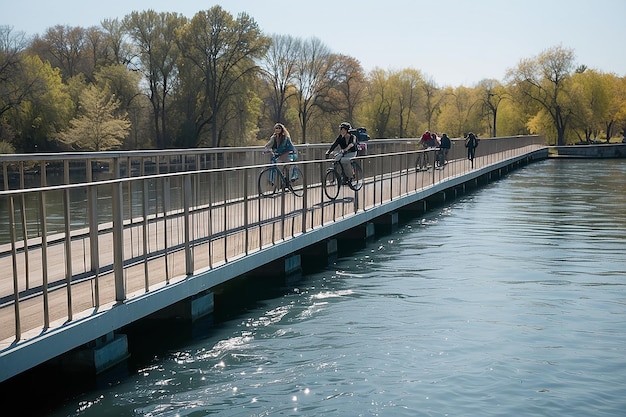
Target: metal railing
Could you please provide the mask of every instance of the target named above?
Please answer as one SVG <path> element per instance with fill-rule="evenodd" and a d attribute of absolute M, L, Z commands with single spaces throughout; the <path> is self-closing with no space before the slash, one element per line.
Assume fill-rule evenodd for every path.
<path fill-rule="evenodd" d="M 123 175 L 119 161 L 132 159 L 121 155 L 115 157 L 113 170 L 120 177 L 73 183 L 68 179 L 70 159 L 63 159 L 65 184 L 15 189 L 7 186 L 0 194 L 0 207 L 6 207 L 8 234 L 0 249 L 0 338 L 4 346 L 65 323 L 179 281 L 304 234 L 311 230 L 345 218 L 474 170 L 543 148 L 543 138 L 535 136 L 510 138 L 497 138 L 481 141 L 473 169 L 465 157 L 465 149 L 460 141 L 454 144 L 448 157 L 449 163 L 441 170 L 417 171 L 414 163 L 420 153 L 431 153 L 430 161 L 434 161 L 434 150 L 416 150 L 418 139 L 395 141 L 396 152 L 376 152 L 376 146 L 370 146 L 369 155 L 356 158 L 365 173 L 365 185 L 357 193 L 343 186 L 338 198 L 332 202 L 324 194 L 320 180 L 332 161 L 320 159 L 328 145 L 310 146 L 306 155 L 312 159 L 296 161 L 303 174 L 304 195 L 300 198 L 288 192 L 267 199 L 258 195 L 258 175 L 267 165 L 240 165 L 228 168 L 204 169 L 201 162 L 215 159 L 199 157 L 192 169 L 175 172 L 147 174 L 145 159 L 139 159 L 139 175 Z M 102 159 L 102 155 L 94 155 L 86 161 L 88 166 Z M 4 160 L 5 185 L 10 162 Z M 255 159 L 262 153 L 255 147 L 253 154 L 249 159 Z M 17 161 L 18 167 L 27 166 L 30 161 Z M 46 184 L 44 169 L 41 183 Z M 380 146 L 391 147 L 391 141 Z M 44 160 L 39 154 L 34 160 Z"/>

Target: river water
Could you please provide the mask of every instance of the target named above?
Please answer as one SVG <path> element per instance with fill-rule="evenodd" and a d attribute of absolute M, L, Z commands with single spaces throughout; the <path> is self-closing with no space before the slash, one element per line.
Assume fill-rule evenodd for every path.
<path fill-rule="evenodd" d="M 275 415 L 396 416 L 626 416 L 626 160 L 548 160 L 528 166 L 418 217 L 405 220 L 394 230 L 323 269 L 304 275 L 291 285 L 255 292 L 259 295 L 215 318 L 214 323 L 196 330 L 187 339 L 163 334 L 160 348 L 131 362 L 124 371 L 109 375 L 77 394 L 48 405 L 47 416 L 270 416 Z"/>

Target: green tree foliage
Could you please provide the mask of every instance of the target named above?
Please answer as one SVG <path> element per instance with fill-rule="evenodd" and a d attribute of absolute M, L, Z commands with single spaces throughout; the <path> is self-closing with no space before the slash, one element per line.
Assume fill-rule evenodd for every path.
<path fill-rule="evenodd" d="M 131 130 L 129 135 L 123 148 L 130 149 L 137 148 L 140 143 L 142 148 L 151 148 L 152 131 L 148 118 L 150 102 L 147 97 L 139 87 L 141 80 L 141 74 L 136 71 L 130 71 L 126 66 L 118 64 L 112 64 L 99 67 L 94 75 L 95 79 L 94 84 L 103 90 L 109 90 L 119 101 L 119 107 L 118 112 L 126 114 L 131 124 Z"/>
<path fill-rule="evenodd" d="M 52 68 L 48 62 L 44 62 L 37 56 L 25 56 L 23 60 L 24 67 L 21 82 L 26 92 L 19 106 L 15 107 L 12 112 L 12 125 L 16 133 L 16 148 L 26 151 L 52 151 L 52 138 L 62 129 L 66 126 L 74 111 L 73 103 L 61 78 L 60 71 Z"/>
<path fill-rule="evenodd" d="M 372 132 L 376 138 L 392 137 L 387 131 L 395 98 L 395 93 L 389 83 L 390 72 L 379 68 L 376 68 L 370 72 L 369 77 L 368 94 L 370 101 L 367 106 L 368 119 L 372 121 Z"/>
<path fill-rule="evenodd" d="M 573 51 L 559 46 L 548 49 L 536 56 L 524 59 L 507 73 L 505 85 L 496 80 L 483 80 L 474 87 L 438 87 L 433 79 L 412 68 L 388 70 L 377 68 L 365 75 L 357 58 L 332 52 L 318 38 L 301 39 L 286 35 L 265 36 L 252 18 L 243 12 L 235 19 L 218 5 L 189 19 L 176 13 L 134 12 L 120 20 L 104 20 L 99 27 L 83 28 L 57 25 L 31 40 L 7 26 L 0 26 L 0 139 L 12 144 L 19 152 L 58 150 L 57 132 L 68 130 L 70 120 L 80 118 L 82 92 L 93 86 L 101 91 L 108 90 L 120 102 L 115 114 L 126 114 L 131 128 L 117 147 L 125 149 L 212 146 L 239 146 L 270 136 L 274 121 L 286 122 L 296 142 L 320 142 L 334 137 L 338 123 L 345 120 L 365 127 L 373 138 L 418 137 L 426 129 L 458 137 L 471 130 L 483 137 L 540 133 L 552 144 L 602 138 L 609 141 L 626 130 L 626 78 L 574 63 Z"/>
<path fill-rule="evenodd" d="M 141 12 L 133 12 L 124 18 L 124 26 L 133 41 L 137 51 L 137 59 L 132 62 L 143 75 L 148 84 L 149 96 L 153 111 L 153 118 L 156 147 L 161 148 L 166 148 L 170 146 L 172 141 L 168 134 L 169 121 L 168 108 L 169 95 L 174 87 L 178 70 L 177 63 L 180 52 L 177 45 L 177 32 L 186 22 L 186 18 L 176 13 L 158 13 L 152 10 Z"/>
<path fill-rule="evenodd" d="M 129 131 L 130 123 L 124 115 L 116 116 L 119 105 L 119 101 L 106 90 L 102 90 L 94 85 L 90 85 L 81 94 L 79 115 L 70 121 L 70 128 L 58 134 L 58 139 L 65 143 L 72 145 L 75 149 L 97 151 L 103 151 L 118 148 Z"/>
<path fill-rule="evenodd" d="M 0 154 L 11 154 L 15 153 L 15 149 L 13 145 L 12 144 L 8 142 L 3 140 L 4 141 L 0 141 Z"/>
<path fill-rule="evenodd" d="M 196 137 L 199 137 L 206 126 L 211 126 L 211 142 L 213 146 L 219 146 L 218 133 L 221 129 L 220 122 L 224 122 L 224 115 L 219 114 L 227 107 L 228 103 L 234 96 L 240 82 L 246 83 L 246 79 L 257 75 L 259 68 L 255 61 L 264 56 L 271 42 L 270 38 L 263 36 L 257 24 L 249 15 L 242 13 L 235 19 L 218 5 L 208 10 L 197 14 L 179 31 L 179 46 L 186 61 L 195 66 L 202 78 L 203 84 L 197 96 L 195 119 Z"/>
<path fill-rule="evenodd" d="M 613 74 L 602 74 L 603 79 L 605 79 L 610 92 L 609 97 L 609 103 L 608 108 L 604 122 L 604 128 L 606 140 L 608 142 L 614 134 L 619 134 L 626 138 L 626 77 L 619 78 Z"/>
<path fill-rule="evenodd" d="M 413 119 L 417 119 L 418 105 L 420 101 L 421 86 L 423 82 L 421 74 L 418 70 L 412 69 L 405 69 L 397 74 L 396 83 L 398 101 L 396 106 L 397 110 L 397 115 L 398 137 L 417 136 L 417 131 L 411 132 L 410 127 L 412 123 Z"/>
<path fill-rule="evenodd" d="M 566 141 L 565 135 L 568 127 L 574 117 L 576 106 L 570 93 L 571 76 L 575 67 L 573 50 L 559 46 L 545 50 L 536 57 L 532 58 L 522 59 L 516 68 L 509 71 L 507 76 L 511 84 L 512 89 L 519 99 L 531 106 L 535 105 L 537 109 L 535 117 L 541 116 L 541 112 L 552 121 L 558 145 L 565 145 Z M 536 123 L 532 124 L 536 127 L 540 125 Z"/>
<path fill-rule="evenodd" d="M 572 77 L 572 83 L 570 91 L 573 106 L 576 106 L 572 122 L 572 126 L 584 133 L 584 139 L 588 142 L 593 138 L 597 138 L 604 127 L 604 122 L 607 118 L 610 102 L 611 89 L 610 81 L 594 70 L 586 70 L 583 72 L 576 72 Z"/>

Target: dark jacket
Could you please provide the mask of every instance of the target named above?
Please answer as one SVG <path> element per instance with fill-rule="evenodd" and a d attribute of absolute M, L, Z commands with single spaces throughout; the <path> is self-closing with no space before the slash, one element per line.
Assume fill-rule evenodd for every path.
<path fill-rule="evenodd" d="M 440 147 L 446 149 L 450 149 L 451 147 L 451 142 L 449 138 L 445 133 L 441 138 L 441 142 Z"/>
<path fill-rule="evenodd" d="M 347 152 L 357 152 L 356 143 L 356 138 L 353 134 L 349 134 L 347 140 L 341 135 L 338 136 L 333 143 L 327 152 L 328 153 L 332 152 L 339 145 L 341 150 L 345 149 L 351 142 L 352 146 Z"/>
<path fill-rule="evenodd" d="M 465 141 L 465 146 L 469 148 L 476 148 L 478 145 L 478 140 L 476 136 L 472 133 L 469 133 L 468 136 Z"/>

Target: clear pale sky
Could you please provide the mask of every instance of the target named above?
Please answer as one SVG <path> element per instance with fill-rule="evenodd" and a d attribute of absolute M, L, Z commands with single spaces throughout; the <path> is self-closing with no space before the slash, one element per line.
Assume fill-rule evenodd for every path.
<path fill-rule="evenodd" d="M 225 0 L 221 1 L 183 0 L 107 0 L 94 2 L 83 0 L 2 0 L 0 25 L 8 25 L 29 35 L 44 34 L 46 29 L 58 24 L 83 27 L 98 26 L 103 19 L 122 18 L 131 12 L 152 9 L 158 12 L 176 12 L 191 18 L 197 12 L 218 4 L 235 17 L 242 12 L 248 13 L 266 34 L 281 33 L 304 39 L 317 37 L 335 53 L 342 53 L 358 59 L 366 71 L 376 68 L 398 70 L 409 68 L 417 69 L 440 86 L 473 86 L 482 79 L 491 78 L 503 81 L 507 70 L 516 66 L 521 59 L 534 57 L 546 49 L 558 46 L 574 50 L 577 64 L 626 77 L 626 0 L 379 0 Z"/>

